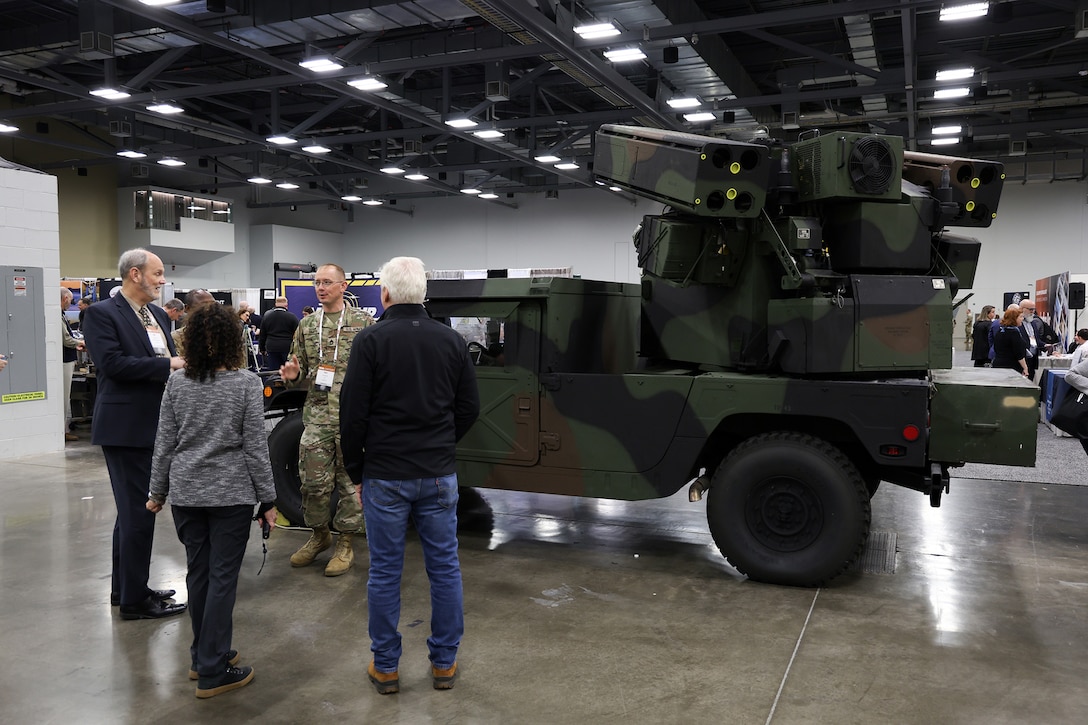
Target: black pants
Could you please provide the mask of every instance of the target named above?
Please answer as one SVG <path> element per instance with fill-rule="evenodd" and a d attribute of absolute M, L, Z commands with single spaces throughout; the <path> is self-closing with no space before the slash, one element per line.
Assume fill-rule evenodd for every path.
<path fill-rule="evenodd" d="M 155 515 L 146 509 L 153 453 L 153 449 L 117 446 L 102 446 L 117 509 L 112 546 L 112 594 L 118 595 L 121 606 L 137 606 L 151 595 L 148 581 L 155 522 Z"/>
<path fill-rule="evenodd" d="M 225 672 L 228 652 L 231 648 L 233 616 L 239 573 L 250 532 L 254 510 L 252 504 L 218 507 L 185 507 L 173 505 L 171 509 L 179 539 L 186 548 L 187 568 L 188 610 L 191 618 L 193 639 L 190 649 L 192 660 L 201 678 L 217 678 Z"/>
<path fill-rule="evenodd" d="M 974 361 L 974 367 L 978 368 L 985 367 L 991 362 L 987 359 L 979 359 Z"/>
<path fill-rule="evenodd" d="M 288 355 L 288 352 L 274 352 L 270 350 L 266 350 L 264 354 L 264 370 L 278 371 L 280 367 L 286 363 Z"/>

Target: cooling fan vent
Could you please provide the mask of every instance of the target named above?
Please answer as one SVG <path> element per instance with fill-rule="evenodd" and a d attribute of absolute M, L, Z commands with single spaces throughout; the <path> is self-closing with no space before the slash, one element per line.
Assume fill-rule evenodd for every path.
<path fill-rule="evenodd" d="M 881 138 L 867 136 L 859 139 L 853 144 L 848 161 L 848 169 L 851 181 L 857 193 L 876 195 L 887 192 L 897 170 L 895 156 L 889 144 Z"/>

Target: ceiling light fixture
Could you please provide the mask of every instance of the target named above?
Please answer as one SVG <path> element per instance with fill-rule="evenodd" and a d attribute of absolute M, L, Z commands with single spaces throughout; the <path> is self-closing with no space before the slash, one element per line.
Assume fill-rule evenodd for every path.
<path fill-rule="evenodd" d="M 633 48 L 623 48 L 604 52 L 604 57 L 614 63 L 630 62 L 644 59 L 648 56 L 639 48 L 635 47 Z"/>
<path fill-rule="evenodd" d="M 229 214 L 231 213 L 229 209 L 223 209 L 221 210 L 214 210 L 213 209 L 212 214 Z"/>
<path fill-rule="evenodd" d="M 249 183 L 257 184 L 259 185 L 272 183 L 272 180 L 261 176 L 255 176 L 247 179 Z"/>
<path fill-rule="evenodd" d="M 358 202 L 362 201 L 362 197 L 353 194 L 349 194 L 340 197 L 343 201 L 354 202 Z"/>
<path fill-rule="evenodd" d="M 955 21 L 985 16 L 988 12 L 989 2 L 976 2 L 942 7 L 939 14 L 939 21 Z"/>
<path fill-rule="evenodd" d="M 142 4 L 150 6 L 162 6 L 175 3 L 181 0 L 139 0 Z"/>
<path fill-rule="evenodd" d="M 289 190 L 298 189 L 300 185 L 289 182 L 282 182 L 275 185 L 282 189 Z"/>
<path fill-rule="evenodd" d="M 932 129 L 932 133 L 935 135 L 943 135 L 958 134 L 962 132 L 962 125 L 948 125 L 946 126 L 937 126 Z"/>
<path fill-rule="evenodd" d="M 362 202 L 364 205 L 371 206 L 379 206 L 383 204 L 383 201 L 376 199 L 369 199 Z"/>
<path fill-rule="evenodd" d="M 445 121 L 445 124 L 453 128 L 462 129 L 472 128 L 478 125 L 478 123 L 468 118 L 462 117 L 457 117 L 455 118 L 451 118 Z"/>
<path fill-rule="evenodd" d="M 202 211 L 206 210 L 206 207 L 200 206 L 193 204 L 192 204 L 187 207 L 188 210 L 193 211 Z"/>
<path fill-rule="evenodd" d="M 274 135 L 266 138 L 266 141 L 278 145 L 291 145 L 297 143 L 297 140 L 288 136 L 282 135 Z"/>
<path fill-rule="evenodd" d="M 329 56 L 317 56 L 305 59 L 299 62 L 299 66 L 311 71 L 321 73 L 330 72 L 342 69 L 344 66 Z"/>
<path fill-rule="evenodd" d="M 408 174 L 403 178 L 410 180 L 417 181 L 422 181 L 427 180 L 430 178 L 424 174 L 416 173 Z"/>
<path fill-rule="evenodd" d="M 374 77 L 362 77 L 364 78 L 355 79 L 347 82 L 347 84 L 359 90 L 368 91 L 374 91 L 386 88 L 387 84 L 383 82 L 379 79 Z"/>
<path fill-rule="evenodd" d="M 167 157 L 162 159 L 158 160 L 158 164 L 171 167 L 175 167 L 186 166 L 185 162 L 175 158 L 171 157 Z"/>
<path fill-rule="evenodd" d="M 170 103 L 154 103 L 146 107 L 148 111 L 168 115 L 181 113 L 185 110 L 181 107 Z"/>
<path fill-rule="evenodd" d="M 108 87 L 106 88 L 101 88 L 90 91 L 91 95 L 102 98 L 106 100 L 119 100 L 130 97 L 130 94 L 118 89 Z"/>
<path fill-rule="evenodd" d="M 496 129 L 483 129 L 485 130 L 474 131 L 473 135 L 482 139 L 492 139 L 503 138 L 505 134 L 503 132 Z"/>
<path fill-rule="evenodd" d="M 576 163 L 570 162 L 564 162 L 562 163 L 558 163 L 554 165 L 555 168 L 561 170 L 573 170 L 581 167 Z"/>
<path fill-rule="evenodd" d="M 461 193 L 469 195 L 477 195 L 483 193 L 480 189 L 472 187 L 465 188 L 459 189 Z"/>
<path fill-rule="evenodd" d="M 546 153 L 534 157 L 535 160 L 540 163 L 555 163 L 561 161 L 561 158 L 552 154 Z"/>
<path fill-rule="evenodd" d="M 619 186 L 615 186 L 608 186 L 609 190 L 615 192 L 619 192 L 623 190 Z"/>
<path fill-rule="evenodd" d="M 965 87 L 959 87 L 955 88 L 937 89 L 933 94 L 934 99 L 945 99 L 960 98 L 969 95 L 969 88 Z"/>
<path fill-rule="evenodd" d="M 5 133 L 11 133 L 19 130 L 17 126 L 11 125 L 6 123 L 0 122 L 0 132 Z"/>
<path fill-rule="evenodd" d="M 960 80 L 970 78 L 975 75 L 975 69 L 972 67 L 962 67 L 942 70 L 938 70 L 935 75 L 935 80 L 939 82 L 954 80 Z"/>
<path fill-rule="evenodd" d="M 138 151 L 125 149 L 125 150 L 118 151 L 116 155 L 121 157 L 133 159 L 144 158 L 148 155 Z"/>
<path fill-rule="evenodd" d="M 957 144 L 961 141 L 960 137 L 942 137 L 938 138 L 930 139 L 930 144 L 935 146 L 940 145 L 952 145 Z"/>
<path fill-rule="evenodd" d="M 405 169 L 399 167 L 393 166 L 387 166 L 380 169 L 381 172 L 386 174 L 393 175 L 405 174 Z"/>
<path fill-rule="evenodd" d="M 684 114 L 685 120 L 695 123 L 713 121 L 717 118 L 715 114 L 711 112 L 705 111 L 703 112 L 697 112 Z"/>
<path fill-rule="evenodd" d="M 330 153 L 332 149 L 331 148 L 316 144 L 312 144 L 301 148 L 302 151 L 315 154 L 323 154 Z"/>
<path fill-rule="evenodd" d="M 694 108 L 702 105 L 701 101 L 697 98 L 693 97 L 675 97 L 667 101 L 667 103 L 670 107 L 678 109 L 687 108 Z"/>
<path fill-rule="evenodd" d="M 614 36 L 620 34 L 620 30 L 614 26 L 612 22 L 603 22 L 599 23 L 593 23 L 574 27 L 573 31 L 583 39 L 595 39 Z"/>
<path fill-rule="evenodd" d="M 497 199 L 498 195 L 492 192 L 485 192 L 480 194 L 478 198 L 483 199 Z"/>

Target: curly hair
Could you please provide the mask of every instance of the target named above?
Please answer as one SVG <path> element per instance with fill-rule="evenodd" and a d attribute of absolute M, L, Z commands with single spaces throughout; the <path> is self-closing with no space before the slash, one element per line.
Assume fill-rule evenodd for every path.
<path fill-rule="evenodd" d="M 183 332 L 183 340 L 186 361 L 185 376 L 202 382 L 209 377 L 213 378 L 217 369 L 224 368 L 231 371 L 244 366 L 241 319 L 233 310 L 221 304 L 206 304 L 198 307 L 189 314 Z"/>

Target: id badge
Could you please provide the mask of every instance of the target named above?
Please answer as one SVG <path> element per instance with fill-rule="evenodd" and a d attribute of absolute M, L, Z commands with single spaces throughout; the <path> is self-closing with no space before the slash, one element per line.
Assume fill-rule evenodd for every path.
<path fill-rule="evenodd" d="M 335 366 L 323 364 L 318 366 L 314 386 L 314 390 L 326 392 L 331 390 L 334 380 Z"/>
<path fill-rule="evenodd" d="M 156 355 L 160 357 L 165 357 L 169 356 L 169 351 L 164 337 L 161 331 L 157 330 L 148 329 L 147 332 L 151 346 Z"/>

